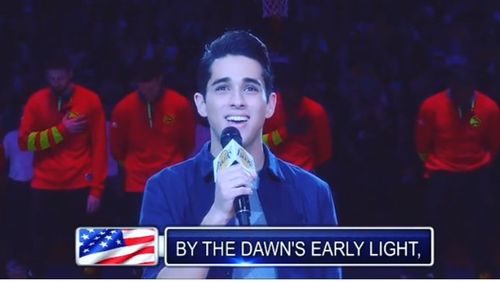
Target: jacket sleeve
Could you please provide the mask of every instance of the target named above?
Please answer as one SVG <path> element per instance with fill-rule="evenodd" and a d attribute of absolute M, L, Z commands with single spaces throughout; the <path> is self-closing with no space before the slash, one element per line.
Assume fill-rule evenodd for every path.
<path fill-rule="evenodd" d="M 125 112 L 122 109 L 120 102 L 114 109 L 112 113 L 111 121 L 110 138 L 110 143 L 111 153 L 114 159 L 119 163 L 123 165 L 127 152 L 127 131 L 128 127 L 125 116 Z"/>
<path fill-rule="evenodd" d="M 147 182 L 145 188 L 140 216 L 140 226 L 156 227 L 161 235 L 163 235 L 165 228 L 169 226 L 182 226 L 184 222 L 184 212 L 187 206 L 188 196 L 184 187 L 180 187 L 175 179 L 182 179 L 183 176 L 175 173 L 168 168 L 152 176 Z M 158 274 L 165 265 L 161 263 L 156 266 L 148 267 L 144 267 L 143 277 L 151 279 L 156 278 Z"/>
<path fill-rule="evenodd" d="M 285 142 L 288 136 L 288 133 L 286 121 L 284 113 L 285 110 L 282 101 L 281 93 L 277 95 L 277 100 L 274 114 L 269 118 L 265 121 L 263 134 L 262 138 L 264 143 L 273 151 Z"/>
<path fill-rule="evenodd" d="M 0 143 L 0 162 L 4 162 L 11 158 L 10 153 L 12 149 L 11 149 L 9 145 L 10 145 L 7 139 L 7 134 L 3 137 L 3 141 L 1 145 Z M 1 163 L 0 166 L 1 168 Z"/>
<path fill-rule="evenodd" d="M 288 132 L 286 126 L 282 126 L 278 128 L 270 131 L 263 134 L 262 139 L 263 137 L 263 142 L 271 148 L 271 151 L 279 146 L 285 141 L 288 136 Z"/>
<path fill-rule="evenodd" d="M 106 135 L 105 116 L 103 107 L 98 97 L 97 96 L 95 101 L 96 105 L 91 117 L 90 116 L 91 148 L 92 177 L 93 176 L 90 194 L 100 198 L 104 190 L 104 186 L 107 175 L 108 164 L 107 159 Z"/>
<path fill-rule="evenodd" d="M 332 190 L 328 184 L 324 183 L 319 190 L 319 194 L 318 198 L 319 202 L 318 206 L 319 206 L 321 217 L 321 221 L 320 225 L 325 226 L 338 226 L 339 224 L 337 216 L 336 209 L 334 202 L 334 195 L 332 195 Z M 326 267 L 317 269 L 322 272 L 321 277 L 322 278 L 338 279 L 342 278 L 342 268 L 338 267 Z"/>
<path fill-rule="evenodd" d="M 332 138 L 331 129 L 329 121 L 328 116 L 323 107 L 318 107 L 318 109 L 312 113 L 313 118 L 311 119 L 314 135 L 315 135 L 314 140 L 315 145 L 313 149 L 314 151 L 314 167 L 317 168 L 323 164 L 331 159 L 332 155 Z"/>
<path fill-rule="evenodd" d="M 415 137 L 416 147 L 418 154 L 422 161 L 426 160 L 428 155 L 431 150 L 434 127 L 434 122 L 433 113 L 425 101 L 421 106 L 418 115 L 416 125 Z"/>
<path fill-rule="evenodd" d="M 40 151 L 52 148 L 60 144 L 68 137 L 69 133 L 62 123 L 42 130 L 35 130 L 37 118 L 36 113 L 36 107 L 30 98 L 24 109 L 19 130 L 19 147 L 24 151 Z"/>

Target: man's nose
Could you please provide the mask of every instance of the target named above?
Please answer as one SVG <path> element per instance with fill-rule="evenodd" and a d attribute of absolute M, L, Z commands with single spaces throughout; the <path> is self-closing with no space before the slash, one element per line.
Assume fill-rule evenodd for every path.
<path fill-rule="evenodd" d="M 246 106 L 246 101 L 244 95 L 239 91 L 235 91 L 235 92 L 231 94 L 231 96 L 230 105 L 233 107 L 241 108 Z"/>

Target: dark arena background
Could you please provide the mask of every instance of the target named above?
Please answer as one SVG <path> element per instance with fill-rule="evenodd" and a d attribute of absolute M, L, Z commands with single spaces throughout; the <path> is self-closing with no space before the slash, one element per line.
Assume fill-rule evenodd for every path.
<path fill-rule="evenodd" d="M 39 88 L 46 86 L 43 64 L 48 53 L 58 50 L 68 55 L 74 70 L 74 81 L 86 86 L 99 94 L 108 118 L 117 102 L 135 88 L 132 75 L 134 62 L 141 58 L 151 58 L 164 63 L 165 84 L 191 99 L 196 90 L 196 67 L 205 44 L 227 30 L 240 29 L 250 30 L 268 45 L 272 62 L 276 65 L 276 89 L 281 90 L 279 66 L 293 56 L 299 58 L 304 95 L 320 103 L 328 114 L 333 142 L 333 157 L 314 172 L 331 185 L 341 226 L 426 226 L 425 207 L 426 181 L 423 167 L 415 147 L 415 125 L 420 104 L 428 97 L 446 88 L 447 68 L 457 62 L 463 62 L 473 69 L 478 89 L 500 103 L 500 1 L 458 1 L 454 0 L 402 1 L 241 0 L 193 1 L 145 0 L 17 0 L 0 2 L 0 137 L 17 128 L 24 103 Z M 100 211 L 88 221 L 97 226 L 120 226 L 122 184 L 122 171 L 110 176 Z M 466 247 L 457 239 L 444 251 L 445 263 L 442 278 L 477 278 L 479 274 Z M 485 276 L 500 278 L 500 204 L 500 165 L 497 157 L 492 166 L 491 219 L 488 223 L 493 233 L 494 267 Z M 426 278 L 429 273 L 425 267 L 344 267 L 344 278 Z M 0 220 L 3 227 L 29 209 L 29 202 L 13 203 L 7 191 L 9 162 L 2 156 L 0 187 Z M 74 249 L 56 248 L 45 256 L 50 263 L 47 276 L 54 278 L 78 278 L 74 264 Z M 26 277 L 27 267 L 14 269 L 6 250 L 10 229 L 2 227 L 0 252 L 0 277 Z M 101 278 L 137 278 L 139 269 L 123 267 L 95 268 L 85 268 L 84 277 Z M 456 221 L 449 224 L 460 224 L 461 214 L 457 214 Z M 463 214 L 469 213 L 469 207 L 464 207 Z M 473 186 L 468 193 L 476 193 Z M 17 208 L 8 210 L 8 204 Z"/>

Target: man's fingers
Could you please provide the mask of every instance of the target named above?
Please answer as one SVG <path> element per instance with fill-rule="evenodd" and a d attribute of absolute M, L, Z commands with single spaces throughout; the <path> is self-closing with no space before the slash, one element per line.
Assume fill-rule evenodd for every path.
<path fill-rule="evenodd" d="M 79 118 L 72 119 L 72 122 L 76 124 L 85 124 L 87 123 L 87 119 L 83 117 L 77 117 Z"/>
<path fill-rule="evenodd" d="M 254 179 L 258 176 L 256 174 L 246 169 L 242 166 L 239 164 L 228 167 L 220 172 L 220 173 L 222 177 L 227 177 L 227 179 L 238 178 L 245 178 Z"/>
<path fill-rule="evenodd" d="M 225 187 L 227 187 L 230 189 L 232 189 L 245 186 L 250 187 L 252 187 L 252 181 L 251 181 L 244 179 L 234 179 L 236 180 L 227 181 L 225 185 Z"/>
<path fill-rule="evenodd" d="M 231 200 L 238 196 L 242 194 L 246 194 L 247 195 L 252 193 L 252 181 L 244 180 L 246 179 L 236 179 L 229 181 L 230 180 L 225 180 L 220 186 L 220 192 L 224 199 L 229 200 Z"/>
<path fill-rule="evenodd" d="M 238 171 L 234 171 L 230 173 L 221 175 L 219 179 L 220 184 L 221 183 L 225 183 L 223 187 L 230 187 L 235 188 L 233 187 L 247 186 L 251 186 L 255 178 L 251 176 L 251 174 L 246 171 L 240 171 L 242 170 Z"/>
<path fill-rule="evenodd" d="M 244 187 L 240 187 L 232 189 L 231 188 L 230 196 L 233 198 L 235 198 L 239 196 L 245 195 L 249 195 L 253 194 L 253 190 L 250 187 L 246 186 L 242 186 Z"/>
<path fill-rule="evenodd" d="M 74 133 L 79 133 L 85 131 L 87 127 L 87 119 L 80 117 L 76 119 L 67 120 L 67 125 L 66 125 L 69 130 Z"/>
<path fill-rule="evenodd" d="M 251 182 L 255 179 L 249 174 L 250 173 L 238 171 L 240 172 L 236 172 L 229 175 L 226 175 L 226 179 L 229 181 L 235 181 L 242 180 L 247 182 Z"/>

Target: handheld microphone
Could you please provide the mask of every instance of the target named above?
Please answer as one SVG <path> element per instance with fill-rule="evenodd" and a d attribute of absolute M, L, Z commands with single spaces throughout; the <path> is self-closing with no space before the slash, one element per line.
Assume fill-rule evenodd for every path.
<path fill-rule="evenodd" d="M 235 198 L 234 203 L 234 207 L 236 215 L 238 221 L 240 226 L 250 226 L 250 213 L 251 215 L 250 203 L 248 195 L 242 195 Z M 226 127 L 222 132 L 220 139 L 221 144 L 223 148 L 227 146 L 230 141 L 233 140 L 242 147 L 242 138 L 240 133 L 238 129 L 234 127 Z M 234 162 L 232 165 L 236 164 L 238 162 Z"/>

